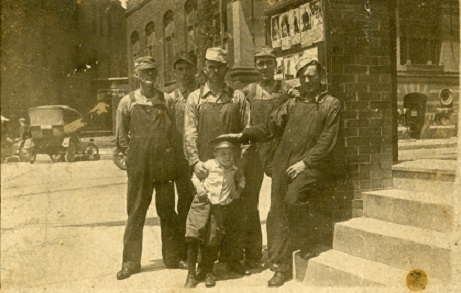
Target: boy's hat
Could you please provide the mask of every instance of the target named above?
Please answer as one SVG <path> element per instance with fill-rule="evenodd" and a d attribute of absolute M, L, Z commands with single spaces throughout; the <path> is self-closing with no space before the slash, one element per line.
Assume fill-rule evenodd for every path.
<path fill-rule="evenodd" d="M 19 118 L 19 121 L 25 121 L 27 120 L 23 117 Z"/>
<path fill-rule="evenodd" d="M 218 137 L 217 138 L 211 139 L 209 142 L 209 143 L 213 148 L 214 150 L 218 149 L 229 148 L 234 148 L 234 149 L 240 146 L 240 141 L 238 138 Z"/>

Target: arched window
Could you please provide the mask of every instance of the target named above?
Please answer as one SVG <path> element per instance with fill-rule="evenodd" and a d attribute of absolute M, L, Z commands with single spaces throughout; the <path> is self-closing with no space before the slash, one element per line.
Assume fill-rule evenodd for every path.
<path fill-rule="evenodd" d="M 189 51 L 195 52 L 197 47 L 196 44 L 196 39 L 197 9 L 197 4 L 196 0 L 187 0 L 184 6 L 185 12 L 185 22 L 186 30 L 185 28 L 186 36 L 185 41 L 186 47 L 186 51 L 191 52 Z"/>
<path fill-rule="evenodd" d="M 165 13 L 163 18 L 164 32 L 164 81 L 167 82 L 173 81 L 173 64 L 175 51 L 174 48 L 174 12 L 170 10 Z"/>
<path fill-rule="evenodd" d="M 139 37 L 139 33 L 136 31 L 135 31 L 130 36 L 131 50 L 133 61 L 133 65 L 136 58 L 140 57 Z"/>
<path fill-rule="evenodd" d="M 153 56 L 154 54 L 154 48 L 156 40 L 155 30 L 155 26 L 154 22 L 148 22 L 145 28 L 146 40 L 147 55 Z"/>

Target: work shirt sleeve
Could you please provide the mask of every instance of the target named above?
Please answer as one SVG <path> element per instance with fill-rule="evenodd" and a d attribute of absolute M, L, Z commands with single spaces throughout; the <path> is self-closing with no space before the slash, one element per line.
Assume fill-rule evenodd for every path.
<path fill-rule="evenodd" d="M 131 112 L 130 105 L 131 103 L 130 98 L 128 95 L 121 99 L 119 103 L 116 114 L 116 135 L 118 147 L 124 152 L 128 147 L 130 142 L 129 135 L 129 128 Z"/>
<path fill-rule="evenodd" d="M 315 168 L 322 164 L 322 159 L 329 155 L 334 148 L 336 144 L 338 138 L 339 126 L 339 119 L 340 103 L 337 99 L 333 99 L 331 103 L 327 108 L 327 114 L 325 123 L 323 129 L 318 138 L 316 143 L 308 152 L 306 156 L 303 160 L 308 167 Z"/>
<path fill-rule="evenodd" d="M 184 121 L 184 152 L 190 166 L 195 165 L 199 160 L 199 154 L 197 146 L 198 132 L 198 114 L 199 116 L 198 107 L 198 97 L 196 92 L 192 92 L 194 93 L 190 93 L 185 106 Z"/>
<path fill-rule="evenodd" d="M 244 175 L 243 169 L 240 164 L 234 174 L 234 178 L 236 185 L 236 189 L 238 189 L 241 191 L 244 189 L 246 182 Z"/>
<path fill-rule="evenodd" d="M 240 102 L 241 107 L 240 108 L 240 112 L 242 124 L 242 129 L 244 129 L 248 127 L 250 127 L 250 105 L 248 101 L 245 97 L 244 93 L 238 90 L 237 89 L 234 93 L 234 98 L 237 98 Z"/>
<path fill-rule="evenodd" d="M 295 99 L 290 99 L 278 108 L 267 117 L 266 122 L 255 126 L 244 129 L 242 133 L 241 141 L 244 143 L 265 142 L 282 135 L 286 124 L 288 119 L 289 113 L 295 102 Z"/>

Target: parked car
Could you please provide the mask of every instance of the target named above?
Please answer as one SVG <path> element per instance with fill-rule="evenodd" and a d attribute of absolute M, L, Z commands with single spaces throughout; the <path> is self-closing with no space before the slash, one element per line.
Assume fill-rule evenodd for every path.
<path fill-rule="evenodd" d="M 86 124 L 81 114 L 76 110 L 64 105 L 51 105 L 31 108 L 28 111 L 30 122 L 30 128 L 32 139 L 31 144 L 27 145 L 27 149 L 22 148 L 19 153 L 25 158 L 30 158 L 31 163 L 36 154 L 47 154 L 54 162 L 63 161 L 71 162 L 77 159 L 90 160 L 99 160 L 100 156 L 98 147 L 94 144 L 94 139 L 90 139 L 89 142 L 82 142 L 79 136 L 79 130 Z"/>

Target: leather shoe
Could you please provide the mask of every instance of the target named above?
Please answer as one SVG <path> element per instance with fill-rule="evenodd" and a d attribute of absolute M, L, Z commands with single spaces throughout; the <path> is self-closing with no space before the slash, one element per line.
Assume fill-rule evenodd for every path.
<path fill-rule="evenodd" d="M 196 276 L 190 275 L 188 275 L 187 278 L 186 282 L 184 286 L 184 288 L 195 288 L 198 282 L 197 281 L 195 277 Z"/>
<path fill-rule="evenodd" d="M 182 260 L 180 262 L 179 260 L 178 267 L 180 269 L 186 270 L 188 269 L 188 265 L 186 261 Z"/>
<path fill-rule="evenodd" d="M 285 282 L 289 280 L 290 278 L 287 273 L 279 272 L 275 272 L 274 276 L 268 281 L 268 286 L 271 287 L 277 287 L 282 286 Z"/>
<path fill-rule="evenodd" d="M 128 278 L 133 274 L 139 273 L 140 271 L 140 269 L 133 270 L 128 268 L 123 268 L 122 270 L 117 273 L 117 278 L 118 280 L 122 280 Z"/>
<path fill-rule="evenodd" d="M 216 285 L 216 281 L 214 275 L 211 273 L 207 273 L 205 280 L 205 283 L 206 287 L 214 287 Z"/>
<path fill-rule="evenodd" d="M 251 275 L 251 271 L 249 269 L 245 269 L 245 268 L 240 262 L 236 261 L 231 261 L 229 262 L 228 263 L 228 270 L 232 272 L 234 272 L 241 275 Z"/>

